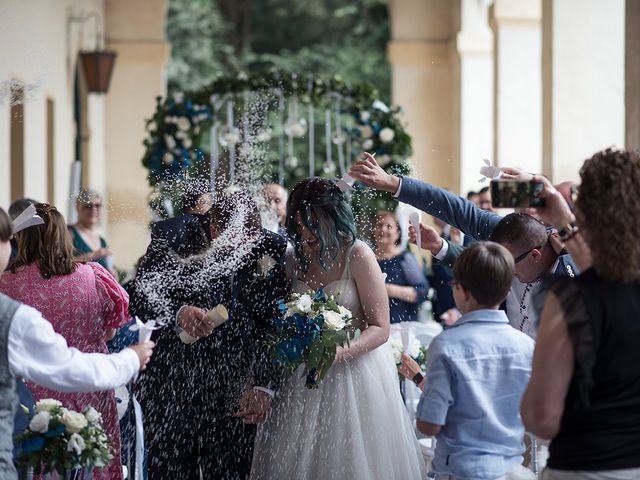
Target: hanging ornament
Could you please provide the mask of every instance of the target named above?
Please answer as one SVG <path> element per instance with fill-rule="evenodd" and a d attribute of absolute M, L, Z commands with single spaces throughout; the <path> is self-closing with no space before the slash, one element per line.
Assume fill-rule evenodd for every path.
<path fill-rule="evenodd" d="M 219 141 L 222 146 L 226 148 L 232 147 L 236 145 L 240 140 L 240 130 L 236 127 L 231 126 L 226 126 L 220 129 L 219 137 Z"/>
<path fill-rule="evenodd" d="M 258 142 L 266 142 L 270 141 L 273 135 L 273 132 L 271 128 L 267 126 L 257 132 L 256 139 Z"/>
<path fill-rule="evenodd" d="M 341 145 L 345 143 L 347 139 L 346 135 L 341 131 L 336 131 L 332 137 L 332 143 L 336 145 Z"/>
<path fill-rule="evenodd" d="M 299 161 L 297 157 L 293 156 L 290 156 L 286 159 L 285 164 L 288 168 L 294 169 L 299 165 Z"/>
<path fill-rule="evenodd" d="M 309 102 L 308 108 L 309 130 L 308 140 L 309 162 L 309 177 L 315 176 L 315 125 L 314 110 L 313 103 Z M 311 77 L 308 82 L 308 91 L 310 97 L 313 90 L 313 81 Z"/>
<path fill-rule="evenodd" d="M 334 162 L 332 161 L 326 161 L 323 166 L 323 171 L 326 175 L 330 176 L 334 175 L 336 170 L 336 166 Z"/>

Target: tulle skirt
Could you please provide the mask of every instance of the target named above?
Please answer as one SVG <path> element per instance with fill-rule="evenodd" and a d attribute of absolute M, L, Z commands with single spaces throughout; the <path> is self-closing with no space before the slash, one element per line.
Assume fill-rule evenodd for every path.
<path fill-rule="evenodd" d="M 278 392 L 267 421 L 258 428 L 251 474 L 253 480 L 343 479 L 382 480 L 411 480 L 425 478 L 426 471 L 420 448 L 399 392 L 398 375 L 388 343 L 356 359 L 334 365 L 315 391 L 306 388 L 302 368 L 298 369 Z"/>

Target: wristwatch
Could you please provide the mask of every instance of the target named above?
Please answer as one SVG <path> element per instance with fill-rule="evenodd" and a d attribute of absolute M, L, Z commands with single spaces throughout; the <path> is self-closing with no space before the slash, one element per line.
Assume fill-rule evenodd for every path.
<path fill-rule="evenodd" d="M 424 378 L 423 374 L 419 372 L 413 376 L 412 380 L 415 385 L 419 387 L 422 382 Z"/>

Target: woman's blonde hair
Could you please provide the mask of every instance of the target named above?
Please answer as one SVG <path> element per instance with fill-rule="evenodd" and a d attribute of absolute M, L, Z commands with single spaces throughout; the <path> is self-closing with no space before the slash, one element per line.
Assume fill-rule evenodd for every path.
<path fill-rule="evenodd" d="M 73 273 L 76 269 L 77 263 L 74 259 L 72 242 L 63 216 L 55 207 L 48 204 L 40 203 L 35 205 L 37 214 L 44 220 L 44 224 L 33 226 L 19 232 L 15 236 L 18 246 L 17 256 L 11 267 L 11 271 L 15 273 L 20 267 L 37 262 L 42 277 L 47 279 L 59 275 L 67 275 Z"/>
<path fill-rule="evenodd" d="M 599 275 L 608 281 L 627 283 L 640 280 L 640 222 L 636 219 L 640 218 L 640 157 L 638 153 L 622 150 L 608 149 L 597 153 L 585 162 L 580 171 L 581 180 L 576 205 L 579 223 L 584 232 L 585 238 L 592 252 L 594 268 Z"/>

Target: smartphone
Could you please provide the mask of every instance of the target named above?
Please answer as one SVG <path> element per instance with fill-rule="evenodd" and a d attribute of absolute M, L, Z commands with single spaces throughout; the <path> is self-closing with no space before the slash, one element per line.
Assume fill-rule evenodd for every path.
<path fill-rule="evenodd" d="M 544 200 L 536 195 L 543 190 L 544 184 L 539 181 L 527 181 L 523 182 L 510 180 L 495 180 L 491 182 L 491 196 L 492 206 L 496 208 L 532 208 L 544 206 Z"/>

